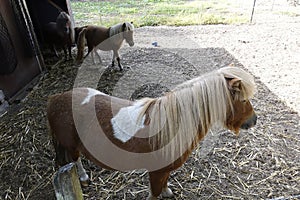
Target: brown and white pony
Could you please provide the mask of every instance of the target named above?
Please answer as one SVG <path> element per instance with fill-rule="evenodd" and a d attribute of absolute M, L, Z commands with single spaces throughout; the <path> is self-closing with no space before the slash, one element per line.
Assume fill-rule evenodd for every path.
<path fill-rule="evenodd" d="M 64 165 L 70 162 L 76 162 L 80 179 L 83 183 L 89 179 L 80 161 L 80 153 L 99 166 L 107 169 L 124 170 L 130 170 L 143 168 L 149 170 L 150 190 L 148 199 L 156 199 L 161 193 L 164 198 L 174 196 L 167 183 L 170 172 L 180 167 L 188 158 L 192 151 L 212 126 L 218 124 L 238 134 L 240 128 L 247 129 L 255 125 L 257 117 L 249 100 L 255 93 L 255 85 L 253 77 L 245 71 L 236 67 L 226 67 L 183 83 L 167 94 L 158 98 L 144 98 L 135 102 L 110 96 L 90 88 L 79 88 L 49 97 L 47 112 L 48 121 L 56 152 L 56 161 L 58 165 Z"/>
<path fill-rule="evenodd" d="M 82 29 L 86 28 L 85 39 L 88 47 L 88 52 L 85 57 L 87 57 L 91 53 L 93 61 L 95 64 L 94 54 L 96 54 L 101 62 L 101 58 L 97 51 L 97 50 L 110 51 L 112 50 L 113 52 L 112 66 L 114 66 L 116 60 L 121 71 L 123 68 L 120 62 L 119 50 L 124 40 L 131 46 L 134 46 L 133 35 L 134 27 L 133 23 L 125 22 L 109 27 L 110 28 L 99 26 L 91 26 L 75 27 L 75 38 L 80 33 Z M 78 52 L 83 51 L 82 45 L 80 50 L 78 46 Z M 77 41 L 77 43 L 84 43 L 81 41 Z M 85 38 L 80 38 L 82 40 Z M 80 57 L 77 59 L 80 60 Z"/>
<path fill-rule="evenodd" d="M 51 22 L 47 24 L 43 27 L 43 32 L 44 42 L 48 45 L 49 45 L 57 57 L 59 57 L 56 48 L 63 48 L 65 56 L 66 58 L 67 56 L 67 50 L 68 48 L 69 58 L 72 58 L 71 51 L 72 44 L 75 42 L 75 37 L 74 28 L 69 15 L 65 12 L 61 12 L 58 16 L 56 20 L 56 22 Z"/>

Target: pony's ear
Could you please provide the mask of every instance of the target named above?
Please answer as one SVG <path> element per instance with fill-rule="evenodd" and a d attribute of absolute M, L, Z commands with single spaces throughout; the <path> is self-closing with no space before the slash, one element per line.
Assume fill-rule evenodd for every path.
<path fill-rule="evenodd" d="M 234 95 L 236 92 L 240 92 L 241 90 L 241 80 L 237 78 L 226 78 L 229 88 L 229 89 Z"/>
<path fill-rule="evenodd" d="M 123 23 L 122 27 L 122 31 L 125 31 L 126 27 L 126 23 Z"/>

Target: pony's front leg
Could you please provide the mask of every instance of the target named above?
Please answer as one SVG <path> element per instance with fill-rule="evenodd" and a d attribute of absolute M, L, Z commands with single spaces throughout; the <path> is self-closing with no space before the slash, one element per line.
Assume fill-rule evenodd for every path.
<path fill-rule="evenodd" d="M 68 45 L 68 47 L 69 59 L 72 60 L 71 46 L 72 45 Z"/>
<path fill-rule="evenodd" d="M 89 183 L 89 177 L 84 168 L 81 161 L 81 160 L 80 156 L 76 162 L 78 173 L 80 181 L 83 186 L 87 186 Z"/>
<path fill-rule="evenodd" d="M 65 58 L 65 60 L 68 60 L 68 56 L 66 47 L 63 47 L 64 54 Z"/>
<path fill-rule="evenodd" d="M 150 200 L 156 200 L 159 195 L 162 194 L 163 197 L 172 197 L 174 196 L 173 193 L 169 187 L 168 189 L 168 180 L 170 173 L 171 172 L 149 172 L 150 186 L 150 190 L 149 195 L 147 199 Z"/>
<path fill-rule="evenodd" d="M 113 54 L 112 67 L 114 66 L 115 58 L 117 60 L 118 64 L 118 66 L 121 72 L 123 69 L 123 67 L 120 62 L 120 59 L 118 50 L 113 50 Z"/>
<path fill-rule="evenodd" d="M 118 66 L 121 72 L 123 69 L 123 67 L 120 62 L 120 57 L 117 57 Z"/>

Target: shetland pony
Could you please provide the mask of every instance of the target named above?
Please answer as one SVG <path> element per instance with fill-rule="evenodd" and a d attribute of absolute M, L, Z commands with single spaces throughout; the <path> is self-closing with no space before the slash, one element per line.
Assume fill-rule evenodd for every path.
<path fill-rule="evenodd" d="M 91 52 L 93 61 L 95 63 L 94 55 L 95 53 L 98 57 L 101 64 L 101 58 L 97 51 L 99 49 L 104 51 L 108 51 L 112 50 L 113 52 L 112 66 L 114 66 L 116 60 L 117 60 L 119 69 L 123 71 L 123 67 L 120 62 L 119 50 L 125 38 L 125 40 L 130 46 L 134 46 L 133 36 L 134 26 L 132 23 L 125 22 L 112 26 L 108 28 L 99 26 L 91 26 L 75 27 L 75 35 L 79 35 L 82 29 L 86 28 L 85 38 L 87 43 L 88 48 L 88 52 L 85 57 L 87 57 Z M 80 46 L 82 47 L 78 47 L 78 52 L 83 51 L 84 47 Z M 82 43 L 82 41 L 78 41 L 76 42 Z"/>
<path fill-rule="evenodd" d="M 58 165 L 64 165 L 69 162 L 76 162 L 80 179 L 84 184 L 89 178 L 80 161 L 80 153 L 99 166 L 107 169 L 126 170 L 131 170 L 139 168 L 144 168 L 148 170 L 150 182 L 150 189 L 148 199 L 155 200 L 161 193 L 163 197 L 172 197 L 173 193 L 167 184 L 170 172 L 180 167 L 188 158 L 192 151 L 212 126 L 218 124 L 238 134 L 240 129 L 248 129 L 256 124 L 257 117 L 249 100 L 254 95 L 255 85 L 253 77 L 242 69 L 235 67 L 226 67 L 183 83 L 170 92 L 158 98 L 144 98 L 134 102 L 110 96 L 90 88 L 79 88 L 49 97 L 47 109 L 47 116 L 56 152 L 56 161 Z"/>
<path fill-rule="evenodd" d="M 59 57 L 56 48 L 63 48 L 66 59 L 67 57 L 67 50 L 68 48 L 69 58 L 72 58 L 71 51 L 72 44 L 74 43 L 75 39 L 74 28 L 69 15 L 65 12 L 61 12 L 58 16 L 56 20 L 56 22 L 51 22 L 47 24 L 43 27 L 43 35 L 45 44 L 49 45 L 51 49 L 54 53 L 56 57 Z"/>

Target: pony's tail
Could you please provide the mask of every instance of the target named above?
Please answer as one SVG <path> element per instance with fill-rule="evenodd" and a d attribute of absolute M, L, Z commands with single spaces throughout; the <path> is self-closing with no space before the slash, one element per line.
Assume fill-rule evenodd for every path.
<path fill-rule="evenodd" d="M 79 34 L 77 43 L 77 47 L 78 51 L 77 52 L 77 56 L 76 60 L 77 62 L 81 62 L 83 59 L 84 50 L 85 44 L 85 34 L 87 30 L 86 28 L 83 28 Z"/>
<path fill-rule="evenodd" d="M 56 133 L 55 135 L 55 130 L 53 130 L 53 121 L 51 114 L 53 106 L 55 106 L 55 98 L 59 95 L 53 95 L 48 98 L 47 107 L 47 125 L 49 132 L 50 136 L 52 139 L 53 146 L 55 151 L 55 166 L 58 167 L 63 166 L 68 163 L 68 158 L 66 149 L 61 145 L 59 143 L 57 140 Z"/>

